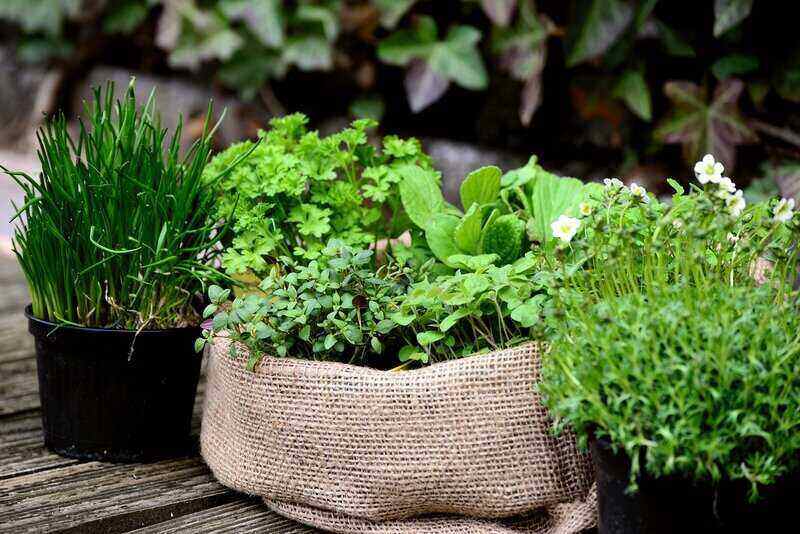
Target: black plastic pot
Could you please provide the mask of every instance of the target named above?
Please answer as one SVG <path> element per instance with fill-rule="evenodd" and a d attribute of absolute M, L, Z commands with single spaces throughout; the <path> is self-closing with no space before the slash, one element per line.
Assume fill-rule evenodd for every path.
<path fill-rule="evenodd" d="M 194 351 L 194 342 L 200 334 L 200 328 L 182 328 L 165 330 L 133 331 L 61 326 L 33 317 L 29 305 L 25 310 L 29 321 L 29 330 L 35 341 L 45 446 L 52 451 L 71 458 L 117 462 L 147 462 L 188 453 L 193 444 L 189 434 L 202 356 Z"/>
<path fill-rule="evenodd" d="M 651 477 L 645 473 L 637 479 L 638 489 L 634 494 L 626 492 L 630 479 L 630 459 L 623 453 L 614 453 L 609 442 L 602 439 L 592 439 L 591 450 L 595 466 L 598 497 L 598 534 L 619 534 L 716 533 L 796 531 L 797 496 L 800 491 L 800 473 L 796 473 L 760 490 L 761 499 L 755 503 L 750 503 L 747 497 L 749 484 L 741 481 L 723 482 L 716 485 L 699 483 L 680 477 Z"/>

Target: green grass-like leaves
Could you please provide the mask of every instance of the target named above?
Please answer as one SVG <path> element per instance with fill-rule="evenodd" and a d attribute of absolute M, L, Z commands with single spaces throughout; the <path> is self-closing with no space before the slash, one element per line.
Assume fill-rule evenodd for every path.
<path fill-rule="evenodd" d="M 208 216 L 214 213 L 216 193 L 200 180 L 210 154 L 213 129 L 206 129 L 183 158 L 179 157 L 180 124 L 169 142 L 154 111 L 155 102 L 153 93 L 140 110 L 136 105 L 133 80 L 121 100 L 116 100 L 113 85 L 95 89 L 93 103 L 87 103 L 77 140 L 72 138 L 63 114 L 47 122 L 37 134 L 42 171 L 39 178 L 5 169 L 25 192 L 24 204 L 18 211 L 13 247 L 29 285 L 34 316 L 52 321 L 83 326 L 138 329 L 166 328 L 198 323 L 198 318 L 190 303 L 194 296 L 205 289 L 206 281 L 219 280 L 220 275 L 209 265 L 218 253 L 214 246 L 225 229 L 216 229 Z"/>

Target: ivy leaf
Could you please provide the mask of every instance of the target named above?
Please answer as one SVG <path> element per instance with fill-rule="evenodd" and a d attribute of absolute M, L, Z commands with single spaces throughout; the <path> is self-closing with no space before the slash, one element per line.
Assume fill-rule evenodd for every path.
<path fill-rule="evenodd" d="M 484 166 L 469 173 L 460 186 L 460 196 L 463 208 L 467 210 L 474 204 L 482 205 L 491 203 L 497 200 L 500 188 L 500 183 L 502 172 L 497 166 Z"/>
<path fill-rule="evenodd" d="M 508 26 L 511 21 L 518 0 L 482 0 L 481 3 L 483 9 L 486 14 L 496 26 L 504 27 Z"/>
<path fill-rule="evenodd" d="M 713 33 L 715 37 L 719 37 L 724 33 L 737 25 L 750 15 L 753 4 L 753 0 L 715 0 L 714 5 L 714 9 L 715 19 Z"/>
<path fill-rule="evenodd" d="M 717 79 L 721 81 L 731 77 L 738 76 L 756 71 L 759 67 L 759 60 L 757 56 L 746 54 L 731 54 L 717 60 L 711 67 L 712 72 Z"/>
<path fill-rule="evenodd" d="M 706 89 L 688 81 L 670 81 L 665 84 L 665 94 L 673 103 L 673 112 L 662 121 L 654 133 L 656 139 L 668 144 L 682 144 L 685 161 L 690 163 L 697 160 L 702 154 L 711 153 L 729 169 L 733 169 L 735 165 L 735 150 L 738 145 L 757 141 L 757 136 L 745 122 L 738 109 L 737 102 L 744 88 L 743 81 L 732 78 L 717 84 L 716 90 L 709 102 Z"/>
<path fill-rule="evenodd" d="M 412 222 L 423 230 L 445 210 L 445 202 L 437 182 L 436 172 L 431 169 L 424 169 L 415 165 L 408 165 L 399 169 L 398 173 L 402 178 L 398 186 L 402 203 L 405 210 Z"/>
<path fill-rule="evenodd" d="M 390 29 L 395 28 L 400 20 L 405 14 L 414 4 L 417 0 L 372 0 L 380 14 L 380 22 L 383 27 Z"/>
<path fill-rule="evenodd" d="M 264 46 L 276 48 L 282 45 L 284 41 L 284 20 L 280 0 L 223 0 L 219 6 L 223 13 L 232 21 L 242 21 L 245 25 L 259 40 Z"/>
<path fill-rule="evenodd" d="M 409 102 L 409 107 L 413 113 L 417 113 L 438 100 L 445 93 L 451 81 L 436 72 L 429 66 L 428 62 L 422 59 L 415 59 L 411 61 L 405 77 L 404 83 Z"/>
<path fill-rule="evenodd" d="M 282 58 L 286 63 L 295 65 L 302 71 L 330 70 L 333 65 L 331 45 L 324 37 L 313 35 L 308 35 L 293 37 L 287 40 L 282 50 L 283 51 Z"/>
<path fill-rule="evenodd" d="M 417 63 L 411 66 L 416 69 L 411 78 L 406 77 L 406 88 L 415 89 L 412 110 L 424 103 L 428 105 L 434 101 L 433 96 L 440 97 L 444 92 L 442 80 L 452 81 L 465 88 L 474 90 L 483 89 L 488 85 L 488 77 L 477 46 L 481 36 L 478 30 L 470 26 L 455 26 L 450 29 L 445 39 L 441 41 L 437 40 L 437 27 L 432 18 L 425 16 L 417 17 L 415 28 L 397 31 L 378 45 L 378 56 L 383 62 L 394 65 L 407 66 L 417 59 L 425 62 L 424 68 Z M 432 76 L 428 69 L 441 79 Z"/>
<path fill-rule="evenodd" d="M 571 67 L 604 54 L 621 36 L 633 19 L 634 11 L 631 5 L 621 0 L 583 0 L 578 3 L 578 21 L 572 25 L 568 38 L 568 45 L 567 66 Z"/>
<path fill-rule="evenodd" d="M 626 71 L 619 79 L 613 91 L 613 95 L 623 100 L 632 112 L 645 121 L 651 121 L 651 99 L 649 89 L 646 81 L 642 72 L 638 70 L 631 70 Z"/>
<path fill-rule="evenodd" d="M 448 259 L 452 256 L 462 254 L 455 242 L 454 238 L 454 234 L 459 222 L 459 218 L 452 215 L 440 213 L 429 223 L 425 230 L 425 236 L 429 247 L 436 257 L 446 265 L 450 265 Z"/>

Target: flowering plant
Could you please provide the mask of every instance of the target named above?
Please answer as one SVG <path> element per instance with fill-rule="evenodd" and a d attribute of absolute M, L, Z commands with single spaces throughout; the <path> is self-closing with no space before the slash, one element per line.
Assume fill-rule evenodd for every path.
<path fill-rule="evenodd" d="M 622 448 L 632 460 L 631 481 L 633 487 L 642 469 L 655 476 L 675 474 L 697 479 L 750 481 L 754 499 L 760 485 L 769 484 L 798 466 L 800 411 L 800 352 L 798 294 L 793 288 L 799 262 L 796 241 L 800 226 L 793 215 L 794 201 L 784 199 L 747 205 L 731 180 L 723 176 L 723 166 L 707 155 L 695 168 L 700 187 L 694 184 L 688 194 L 674 181 L 675 193 L 670 203 L 648 199 L 636 187 L 626 188 L 621 182 L 610 180 L 572 239 L 563 240 L 559 248 L 561 276 L 551 293 L 555 311 L 550 318 L 551 351 L 543 361 L 541 390 L 559 428 L 571 425 L 585 444 L 590 435 L 609 438 L 613 446 Z"/>

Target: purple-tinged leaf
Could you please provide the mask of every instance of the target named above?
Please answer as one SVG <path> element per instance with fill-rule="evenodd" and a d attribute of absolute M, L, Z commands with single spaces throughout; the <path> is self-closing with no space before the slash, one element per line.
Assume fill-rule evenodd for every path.
<path fill-rule="evenodd" d="M 482 0 L 481 3 L 484 11 L 494 24 L 501 27 L 507 27 L 510 23 L 518 0 Z"/>
<path fill-rule="evenodd" d="M 427 62 L 421 59 L 414 59 L 411 62 L 406 74 L 404 83 L 410 108 L 413 113 L 417 113 L 430 105 L 439 99 L 446 91 L 451 81 L 432 70 Z"/>
<path fill-rule="evenodd" d="M 519 115 L 521 123 L 526 126 L 530 125 L 533 115 L 541 103 L 542 73 L 546 60 L 546 43 L 542 42 L 536 52 L 534 62 L 535 66 L 524 86 L 520 96 L 520 100 Z"/>
<path fill-rule="evenodd" d="M 709 103 L 706 89 L 687 81 L 670 81 L 665 84 L 665 94 L 673 102 L 673 112 L 662 121 L 654 133 L 661 142 L 669 144 L 682 144 L 685 161 L 690 163 L 697 160 L 702 154 L 711 153 L 729 169 L 733 169 L 735 164 L 735 152 L 738 145 L 755 142 L 758 138 L 754 131 L 747 125 L 738 108 L 738 101 L 745 86 L 741 80 L 731 78 L 718 84 Z"/>

